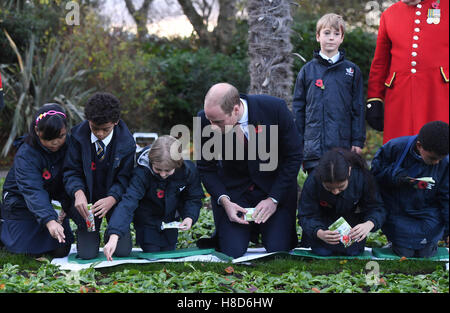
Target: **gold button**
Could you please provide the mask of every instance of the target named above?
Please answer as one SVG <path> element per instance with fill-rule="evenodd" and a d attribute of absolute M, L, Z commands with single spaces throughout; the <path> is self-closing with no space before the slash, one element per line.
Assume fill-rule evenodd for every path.
<path fill-rule="evenodd" d="M 421 4 L 417 4 L 417 8 L 420 8 L 418 9 L 422 8 L 422 5 Z"/>
<path fill-rule="evenodd" d="M 411 69 L 411 73 L 416 73 L 416 69 L 412 68 L 414 69 Z"/>
<path fill-rule="evenodd" d="M 417 36 L 413 36 L 414 41 L 415 40 L 418 40 L 420 38 Z"/>
<path fill-rule="evenodd" d="M 418 19 L 416 19 L 415 22 L 416 24 L 420 24 L 420 20 Z"/>
<path fill-rule="evenodd" d="M 420 13 L 422 12 L 418 11 L 417 10 L 416 15 L 420 16 L 422 14 Z"/>
<path fill-rule="evenodd" d="M 412 47 L 414 48 L 418 48 L 418 45 L 417 44 L 413 44 Z"/>
<path fill-rule="evenodd" d="M 412 61 L 411 64 L 412 66 L 416 66 L 417 62 L 416 64 L 416 61 Z"/>
<path fill-rule="evenodd" d="M 417 56 L 417 52 L 412 52 L 412 56 L 414 57 Z"/>
<path fill-rule="evenodd" d="M 416 32 L 420 32 L 420 28 L 415 28 L 414 31 Z"/>

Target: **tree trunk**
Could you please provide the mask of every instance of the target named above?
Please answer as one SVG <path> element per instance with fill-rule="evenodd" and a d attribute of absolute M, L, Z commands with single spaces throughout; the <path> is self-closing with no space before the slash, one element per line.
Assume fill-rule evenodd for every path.
<path fill-rule="evenodd" d="M 207 20 L 209 16 L 207 17 L 204 17 L 197 13 L 192 0 L 178 0 L 178 2 L 182 8 L 183 12 L 189 20 L 198 36 L 199 37 L 200 45 L 204 46 L 213 45 L 212 39 L 207 28 Z M 205 18 L 207 19 L 205 23 Z"/>
<path fill-rule="evenodd" d="M 236 0 L 231 1 L 229 0 L 218 0 L 220 8 L 217 25 L 214 31 L 214 38 L 216 38 L 216 46 L 217 50 L 225 54 L 228 54 L 236 29 L 236 11 L 237 13 L 236 4 Z"/>
<path fill-rule="evenodd" d="M 198 13 L 194 6 L 194 0 L 177 0 L 182 8 L 183 12 L 189 20 L 193 27 L 199 38 L 199 42 L 201 46 L 208 46 L 217 51 L 227 54 L 229 51 L 230 45 L 232 41 L 236 26 L 236 0 L 218 0 L 219 6 L 219 14 L 217 24 L 213 32 L 208 31 L 208 21 L 211 10 L 209 10 L 205 10 L 207 15 L 202 15 Z M 207 9 L 211 9 L 211 6 L 206 6 Z"/>
<path fill-rule="evenodd" d="M 285 100 L 290 108 L 292 99 L 292 90 L 293 80 L 292 65 L 293 61 L 291 56 L 292 46 L 290 41 L 292 20 L 290 9 L 290 5 L 288 0 L 249 0 L 247 7 L 249 17 L 248 52 L 250 59 L 249 71 L 250 73 L 250 82 L 249 93 L 254 94 L 267 94 L 281 98 Z"/>
<path fill-rule="evenodd" d="M 136 24 L 137 28 L 137 34 L 138 40 L 143 41 L 147 35 L 148 33 L 147 25 L 148 19 L 148 11 L 150 6 L 153 1 L 154 0 L 144 0 L 142 6 L 138 11 L 134 6 L 132 0 L 125 0 L 125 3 L 128 10 L 130 14 L 133 18 Z"/>

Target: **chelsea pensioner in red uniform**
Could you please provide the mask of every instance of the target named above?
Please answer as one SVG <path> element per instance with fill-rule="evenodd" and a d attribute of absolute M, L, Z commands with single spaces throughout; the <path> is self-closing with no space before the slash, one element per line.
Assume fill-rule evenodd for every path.
<path fill-rule="evenodd" d="M 424 0 L 414 5 L 408 5 L 400 1 L 388 8 L 381 17 L 376 49 L 370 72 L 368 87 L 368 113 L 371 100 L 377 100 L 384 101 L 384 143 L 396 137 L 416 134 L 425 123 L 435 120 L 449 121 L 449 0 Z"/>

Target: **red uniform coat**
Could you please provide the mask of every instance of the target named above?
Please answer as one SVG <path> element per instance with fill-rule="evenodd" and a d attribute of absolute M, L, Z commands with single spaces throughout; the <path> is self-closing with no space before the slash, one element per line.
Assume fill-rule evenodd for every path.
<path fill-rule="evenodd" d="M 399 1 L 387 9 L 381 16 L 376 48 L 371 67 L 368 84 L 368 101 L 375 100 L 384 101 L 384 134 L 383 143 L 397 137 L 417 134 L 424 124 L 431 121 L 438 120 L 449 122 L 449 0 L 423 0 L 418 5 L 410 6 Z M 428 23 L 429 10 L 434 7 L 440 8 L 440 16 L 439 23 Z"/>

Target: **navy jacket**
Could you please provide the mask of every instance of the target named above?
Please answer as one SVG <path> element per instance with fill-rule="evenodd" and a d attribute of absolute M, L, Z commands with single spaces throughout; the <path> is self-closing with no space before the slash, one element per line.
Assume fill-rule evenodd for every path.
<path fill-rule="evenodd" d="M 68 194 L 73 198 L 76 191 L 82 189 L 85 193 L 88 201 L 92 201 L 93 183 L 93 176 L 91 166 L 92 162 L 91 151 L 91 143 L 90 139 L 91 133 L 89 126 L 88 121 L 84 121 L 71 129 L 72 140 L 67 152 L 64 169 L 64 182 L 65 188 Z M 110 145 L 113 145 L 112 166 L 106 181 L 105 184 L 108 191 L 106 196 L 112 196 L 119 202 L 128 185 L 129 180 L 134 167 L 135 152 L 136 146 L 134 139 L 124 122 L 120 120 L 118 124 L 114 128 L 114 133 Z"/>
<path fill-rule="evenodd" d="M 436 243 L 442 238 L 443 234 L 448 235 L 449 223 L 449 163 L 448 156 L 434 166 L 425 164 L 420 156 L 415 150 L 415 139 L 399 168 L 395 169 L 397 161 L 400 157 L 406 146 L 410 136 L 406 136 L 390 140 L 378 150 L 374 157 L 371 170 L 378 182 L 388 215 L 385 224 L 382 229 L 390 241 L 402 247 L 413 249 L 419 249 L 426 243 Z M 408 176 L 416 178 L 423 177 L 432 177 L 436 183 L 428 185 L 428 189 L 420 184 L 398 186 L 395 182 L 395 176 L 405 170 Z"/>
<path fill-rule="evenodd" d="M 386 214 L 380 194 L 376 191 L 373 193 L 368 190 L 368 184 L 362 170 L 354 167 L 351 170 L 348 187 L 342 192 L 336 196 L 324 189 L 323 185 L 315 176 L 314 171 L 307 178 L 304 184 L 301 195 L 298 214 L 299 223 L 304 233 L 310 238 L 317 239 L 317 231 L 320 229 L 325 230 L 341 216 L 353 227 L 360 223 L 371 220 L 374 224 L 373 232 L 380 228 L 384 222 Z"/>
<path fill-rule="evenodd" d="M 139 158 L 129 185 L 121 201 L 117 206 L 108 224 L 107 235 L 116 234 L 120 237 L 125 235 L 129 230 L 130 224 L 133 220 L 135 227 L 145 226 L 160 230 L 161 222 L 171 222 L 175 220 L 177 211 L 181 215 L 182 219 L 189 217 L 193 219 L 193 225 L 198 219 L 199 213 L 204 195 L 198 172 L 193 162 L 185 160 L 183 166 L 175 170 L 174 174 L 165 179 L 167 183 L 163 196 L 164 200 L 164 209 L 155 204 L 154 196 L 157 192 L 158 182 L 163 179 L 153 172 L 148 157 L 148 150 L 142 152 Z"/>
<path fill-rule="evenodd" d="M 313 59 L 303 66 L 298 74 L 295 86 L 293 100 L 293 110 L 297 127 L 300 134 L 300 140 L 304 146 L 304 160 L 306 168 L 314 167 L 324 153 L 334 147 L 350 148 L 354 146 L 363 147 L 365 140 L 365 105 L 363 91 L 363 79 L 359 67 L 346 59 L 344 51 L 340 51 L 340 58 L 335 64 L 330 64 L 315 51 Z M 319 88 L 316 83 L 320 78 L 323 82 L 324 89 Z"/>
<path fill-rule="evenodd" d="M 264 131 L 258 132 L 256 136 L 266 136 L 266 151 L 269 151 L 271 139 L 276 138 L 278 146 L 276 156 L 278 160 L 276 169 L 271 171 L 260 171 L 260 165 L 268 164 L 271 160 L 262 160 L 257 152 L 255 160 L 248 160 L 248 171 L 252 182 L 271 197 L 279 201 L 280 205 L 293 199 L 296 203 L 297 193 L 297 177 L 302 159 L 302 149 L 292 114 L 288 109 L 286 103 L 281 99 L 265 95 L 240 95 L 248 104 L 248 111 L 249 125 L 259 126 L 266 125 Z M 236 170 L 237 162 L 233 160 L 205 160 L 203 156 L 197 163 L 203 184 L 210 194 L 214 202 L 217 202 L 218 197 L 225 194 L 231 197 L 231 201 L 235 201 L 245 191 L 247 186 L 243 186 L 241 182 L 249 177 L 244 177 Z M 206 119 L 203 109 L 198 115 L 201 119 L 201 125 L 202 129 L 211 123 Z M 278 126 L 278 134 L 271 133 L 270 125 Z M 223 155 L 225 155 L 225 135 L 222 135 L 222 143 Z M 211 137 L 202 137 L 202 148 L 207 141 Z M 249 148 L 253 139 L 249 139 Z M 258 150 L 258 139 L 256 145 Z"/>
<path fill-rule="evenodd" d="M 44 227 L 48 221 L 57 220 L 57 215 L 51 203 L 51 200 L 58 200 L 62 205 L 63 209 L 67 210 L 70 204 L 70 200 L 63 187 L 63 177 L 62 172 L 64 159 L 70 137 L 67 135 L 66 143 L 62 148 L 55 152 L 50 151 L 38 143 L 36 147 L 32 147 L 27 143 L 19 143 L 20 146 L 15 156 L 13 165 L 8 173 L 3 186 L 3 206 L 2 217 L 6 219 L 20 220 L 21 219 L 35 219 Z"/>

